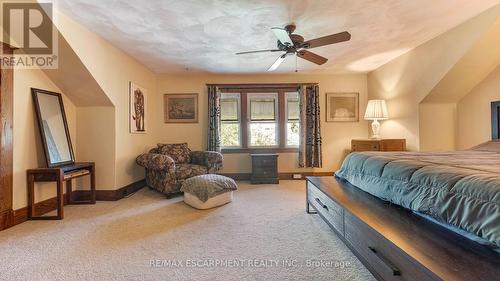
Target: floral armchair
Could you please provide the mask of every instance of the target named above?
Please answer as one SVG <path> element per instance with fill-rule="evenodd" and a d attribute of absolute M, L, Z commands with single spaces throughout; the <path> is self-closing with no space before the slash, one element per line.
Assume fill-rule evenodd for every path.
<path fill-rule="evenodd" d="M 151 149 L 149 153 L 145 153 L 137 157 L 136 162 L 141 166 L 145 167 L 146 171 L 146 182 L 148 186 L 165 194 L 170 197 L 174 194 L 179 192 L 182 184 L 186 179 L 199 175 L 215 173 L 222 168 L 223 155 L 217 152 L 205 151 L 191 151 L 186 143 L 181 144 L 160 144 L 155 148 Z"/>

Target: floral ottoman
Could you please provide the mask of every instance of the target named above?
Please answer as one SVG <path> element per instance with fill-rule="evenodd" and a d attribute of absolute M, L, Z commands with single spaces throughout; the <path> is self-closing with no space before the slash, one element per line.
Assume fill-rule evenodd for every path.
<path fill-rule="evenodd" d="M 218 207 L 231 202 L 233 198 L 233 191 L 237 190 L 237 184 L 233 179 L 219 175 L 213 174 L 206 174 L 208 175 L 203 175 L 192 177 L 184 181 L 180 190 L 184 192 L 184 202 L 189 205 L 197 209 L 208 209 Z"/>

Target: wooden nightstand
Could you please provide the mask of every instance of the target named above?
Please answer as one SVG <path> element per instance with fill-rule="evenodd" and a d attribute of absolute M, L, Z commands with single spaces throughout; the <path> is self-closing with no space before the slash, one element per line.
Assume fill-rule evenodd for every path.
<path fill-rule="evenodd" d="M 351 140 L 351 152 L 374 151 L 382 151 L 386 152 L 391 151 L 406 151 L 406 139 L 368 139 L 364 140 Z"/>
<path fill-rule="evenodd" d="M 278 169 L 278 154 L 251 154 L 252 162 L 252 167 L 251 184 L 279 184 Z"/>

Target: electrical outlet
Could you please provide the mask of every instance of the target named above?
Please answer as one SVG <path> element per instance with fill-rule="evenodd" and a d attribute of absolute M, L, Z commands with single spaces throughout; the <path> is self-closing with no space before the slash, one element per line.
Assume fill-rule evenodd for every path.
<path fill-rule="evenodd" d="M 302 175 L 300 174 L 293 174 L 293 179 L 302 179 Z"/>

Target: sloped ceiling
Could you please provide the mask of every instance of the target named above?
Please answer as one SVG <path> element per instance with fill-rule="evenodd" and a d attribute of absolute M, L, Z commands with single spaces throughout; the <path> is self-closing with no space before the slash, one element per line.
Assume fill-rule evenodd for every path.
<path fill-rule="evenodd" d="M 424 103 L 452 103 L 460 101 L 464 97 L 476 86 L 500 65 L 500 17 L 496 21 L 465 54 L 451 69 L 423 100 Z"/>
<path fill-rule="evenodd" d="M 111 106 L 113 105 L 111 101 L 85 66 L 69 44 L 60 33 L 58 36 L 58 51 L 59 61 L 58 69 L 44 69 L 44 71 L 47 75 L 71 100 L 76 106 Z"/>
<path fill-rule="evenodd" d="M 303 35 L 306 40 L 346 30 L 352 34 L 352 41 L 315 49 L 317 53 L 330 59 L 326 65 L 318 66 L 299 59 L 297 68 L 303 72 L 323 72 L 328 73 L 351 72 L 368 72 L 378 67 L 500 2 L 500 0 L 426 0 L 412 1 L 390 0 L 360 0 L 354 1 L 318 0 L 211 0 L 150 0 L 146 1 L 126 0 L 58 0 L 57 8 L 137 59 L 157 73 L 182 72 L 186 69 L 219 73 L 255 73 L 264 72 L 276 60 L 277 54 L 259 54 L 236 56 L 235 52 L 249 50 L 275 48 L 276 40 L 270 31 L 271 27 L 281 27 L 293 21 L 297 26 L 296 33 Z M 290 58 L 279 68 L 278 72 L 290 72 L 295 70 L 295 60 Z"/>

